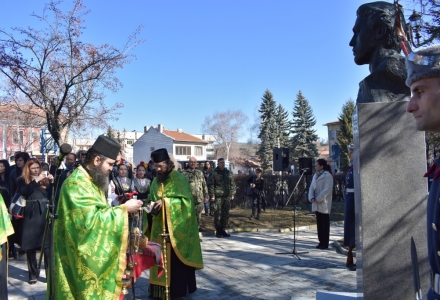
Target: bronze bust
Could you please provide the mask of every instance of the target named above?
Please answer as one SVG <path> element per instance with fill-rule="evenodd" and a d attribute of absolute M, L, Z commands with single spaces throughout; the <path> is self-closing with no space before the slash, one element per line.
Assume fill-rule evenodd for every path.
<path fill-rule="evenodd" d="M 356 103 L 385 102 L 409 100 L 410 94 L 410 90 L 405 84 L 407 74 L 405 64 L 405 57 L 400 54 L 401 50 L 398 37 L 395 31 L 394 26 L 396 10 L 394 4 L 382 1 L 362 4 L 357 11 L 357 18 L 353 30 L 353 36 L 349 44 L 353 49 L 354 60 L 357 65 L 369 64 L 370 73 L 359 85 L 359 90 Z M 403 15 L 400 19 L 404 20 Z"/>

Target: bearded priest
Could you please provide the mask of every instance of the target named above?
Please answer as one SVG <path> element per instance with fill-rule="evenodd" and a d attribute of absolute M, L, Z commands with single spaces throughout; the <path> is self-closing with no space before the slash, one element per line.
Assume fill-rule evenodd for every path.
<path fill-rule="evenodd" d="M 76 169 L 66 180 L 62 186 L 57 211 L 58 217 L 55 221 L 54 228 L 54 299 L 119 299 L 122 288 L 121 282 L 126 265 L 126 255 L 128 243 L 128 213 L 133 213 L 139 210 L 142 205 L 142 201 L 131 199 L 119 206 L 112 207 L 108 204 L 106 194 L 109 184 L 109 174 L 112 170 L 121 145 L 108 137 L 101 135 L 87 152 L 84 164 Z M 48 284 L 48 293 L 50 288 Z"/>

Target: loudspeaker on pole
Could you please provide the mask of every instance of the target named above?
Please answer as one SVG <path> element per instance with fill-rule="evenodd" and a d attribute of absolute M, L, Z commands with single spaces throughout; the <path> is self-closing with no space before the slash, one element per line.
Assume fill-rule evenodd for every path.
<path fill-rule="evenodd" d="M 289 149 L 287 148 L 274 148 L 273 151 L 273 171 L 288 171 L 289 169 Z"/>

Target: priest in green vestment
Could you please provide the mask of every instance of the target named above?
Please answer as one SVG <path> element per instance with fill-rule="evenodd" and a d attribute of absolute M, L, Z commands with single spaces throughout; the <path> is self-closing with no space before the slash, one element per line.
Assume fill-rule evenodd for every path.
<path fill-rule="evenodd" d="M 59 218 L 55 220 L 54 229 L 54 299 L 119 299 L 122 289 L 121 282 L 123 273 L 126 268 L 126 255 L 128 240 L 128 213 L 135 213 L 142 205 L 142 201 L 131 199 L 121 206 L 112 207 L 108 204 L 105 193 L 109 184 L 109 176 L 120 148 L 120 144 L 101 134 L 87 153 L 84 165 L 77 168 L 64 182 L 61 189 L 57 212 Z M 50 289 L 48 284 L 48 297 Z"/>
<path fill-rule="evenodd" d="M 0 299 L 8 299 L 7 284 L 7 276 L 8 256 L 7 237 L 13 234 L 14 230 L 3 198 L 0 194 L 0 256 Z"/>
<path fill-rule="evenodd" d="M 170 274 L 168 274 L 171 299 L 179 298 L 196 291 L 196 286 L 195 269 L 203 269 L 203 264 L 196 212 L 189 183 L 185 176 L 174 170 L 174 164 L 170 158 L 166 149 L 159 149 L 151 152 L 151 157 L 157 172 L 157 176 L 153 181 L 151 185 L 148 201 L 155 201 L 154 207 L 159 209 L 159 213 L 153 217 L 153 222 L 151 232 L 151 241 L 162 244 L 163 220 L 161 210 L 163 197 L 165 204 L 165 221 L 166 229 L 169 235 L 170 243 L 167 243 L 167 247 L 170 251 L 167 254 L 167 266 Z M 158 277 L 157 267 L 150 268 L 150 297 L 160 298 L 165 299 L 165 276 Z"/>

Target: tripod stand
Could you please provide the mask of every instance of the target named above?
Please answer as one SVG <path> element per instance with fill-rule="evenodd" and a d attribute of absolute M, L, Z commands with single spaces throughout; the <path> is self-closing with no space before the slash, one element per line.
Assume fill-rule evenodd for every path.
<path fill-rule="evenodd" d="M 54 270 L 54 245 L 53 232 L 55 219 L 57 219 L 55 204 L 55 199 L 57 195 L 59 187 L 60 181 L 60 177 L 62 172 L 59 168 L 63 159 L 57 159 L 54 186 L 51 199 L 49 199 L 49 203 L 47 206 L 46 222 L 43 237 L 40 255 L 39 258 L 37 268 L 38 276 L 41 269 L 41 264 L 46 244 L 46 239 L 50 240 L 49 241 L 49 256 L 45 262 L 49 265 L 44 267 L 50 272 L 46 273 L 47 279 L 47 283 L 49 286 L 49 293 L 48 298 L 51 300 L 55 299 L 55 295 L 53 278 Z M 71 146 L 67 144 L 63 144 L 60 150 L 62 155 L 66 155 L 65 152 L 70 153 L 71 149 Z"/>
<path fill-rule="evenodd" d="M 294 222 L 293 239 L 293 245 L 292 252 L 280 253 L 275 253 L 278 255 L 292 255 L 298 259 L 299 260 L 301 260 L 298 254 L 305 254 L 309 253 L 307 251 L 303 252 L 298 252 L 296 249 L 296 237 L 297 233 L 296 226 L 296 205 L 298 201 L 302 197 L 304 193 L 307 189 L 304 189 L 297 199 L 294 201 L 293 218 Z M 285 205 L 287 206 L 297 187 L 301 181 L 303 177 L 306 170 L 304 169 L 303 169 L 299 179 L 298 180 L 287 201 Z"/>

